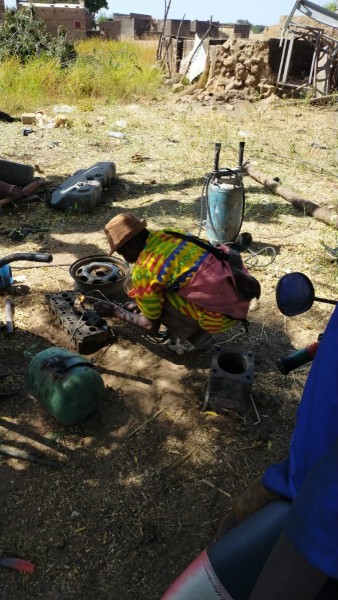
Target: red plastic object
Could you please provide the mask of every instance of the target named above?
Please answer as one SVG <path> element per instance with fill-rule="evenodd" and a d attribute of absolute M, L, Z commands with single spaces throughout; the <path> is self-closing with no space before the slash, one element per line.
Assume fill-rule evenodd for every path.
<path fill-rule="evenodd" d="M 11 568 L 17 571 L 24 572 L 33 573 L 35 566 L 34 564 L 28 561 L 18 558 L 0 558 L 0 566 Z"/>

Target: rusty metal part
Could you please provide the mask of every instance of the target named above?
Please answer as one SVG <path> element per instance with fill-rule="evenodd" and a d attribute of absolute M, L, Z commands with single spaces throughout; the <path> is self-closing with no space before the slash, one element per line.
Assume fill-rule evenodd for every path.
<path fill-rule="evenodd" d="M 50 185 L 50 181 L 40 178 L 27 185 L 21 189 L 21 195 L 15 197 L 7 197 L 0 200 L 0 206 L 3 206 L 12 202 L 20 201 L 24 199 L 26 200 L 32 197 L 34 197 L 39 190 Z"/>
<path fill-rule="evenodd" d="M 127 299 L 125 291 L 125 286 L 130 274 L 130 268 L 128 263 L 118 257 L 101 255 L 95 255 L 93 256 L 88 256 L 78 260 L 70 266 L 69 272 L 75 282 L 76 288 L 86 296 L 99 288 L 107 299 L 120 301 Z"/>
<path fill-rule="evenodd" d="M 76 271 L 75 276 L 85 283 L 98 285 L 102 285 L 122 278 L 124 274 L 122 270 L 118 268 L 118 266 L 112 263 L 104 262 L 98 262 L 92 262 L 88 264 L 80 266 Z"/>
<path fill-rule="evenodd" d="M 25 451 L 15 449 L 8 447 L 4 447 L 0 442 L 0 454 L 8 457 L 13 458 L 20 460 L 27 461 L 37 464 L 54 468 L 60 468 L 63 463 L 54 460 L 42 458 L 35 456 L 30 454 Z"/>
<path fill-rule="evenodd" d="M 225 351 L 221 346 L 216 346 L 213 352 L 211 366 L 205 397 L 205 401 L 203 410 L 211 410 L 221 414 L 225 411 L 233 411 L 241 415 L 245 414 L 250 403 L 250 396 L 253 383 L 254 373 L 254 356 L 252 352 L 238 350 L 232 351 Z"/>
<path fill-rule="evenodd" d="M 106 321 L 95 312 L 89 309 L 84 304 L 85 298 L 76 291 L 63 291 L 58 293 L 46 295 L 46 304 L 50 312 L 59 322 L 61 326 L 67 333 L 78 352 L 85 355 L 93 353 L 101 348 L 114 338 L 114 334 Z"/>

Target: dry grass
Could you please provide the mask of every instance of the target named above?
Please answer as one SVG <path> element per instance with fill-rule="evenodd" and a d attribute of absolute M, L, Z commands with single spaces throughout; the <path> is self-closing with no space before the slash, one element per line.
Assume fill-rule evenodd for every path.
<path fill-rule="evenodd" d="M 103 42 L 96 39 L 80 42 L 77 46 L 77 60 L 66 68 L 62 68 L 56 60 L 46 57 L 37 57 L 24 64 L 14 58 L 0 63 L 0 88 L 3 97 L 1 109 L 9 112 L 37 110 L 41 105 L 47 106 L 53 103 L 78 102 L 109 104 L 116 101 L 130 101 L 148 98 L 153 99 L 161 95 L 160 88 L 162 81 L 162 75 L 155 65 L 156 43 L 124 42 Z"/>
<path fill-rule="evenodd" d="M 30 294 L 11 293 L 15 311 L 15 336 L 2 339 L 2 370 L 9 370 L 10 378 L 0 385 L 20 391 L 15 397 L 1 400 L 0 432 L 6 444 L 64 459 L 67 464 L 58 472 L 1 458 L 2 546 L 4 555 L 18 555 L 36 563 L 38 569 L 29 579 L 9 570 L 0 572 L 1 600 L 55 600 L 158 599 L 175 576 L 212 540 L 219 517 L 230 499 L 267 465 L 286 456 L 296 410 L 307 373 L 307 366 L 285 378 L 276 369 L 276 359 L 315 340 L 324 328 L 332 308 L 317 304 L 305 315 L 288 320 L 276 310 L 275 287 L 279 277 L 289 270 L 303 271 L 312 279 L 319 296 L 337 297 L 337 267 L 325 255 L 320 241 L 337 247 L 337 231 L 296 211 L 289 203 L 268 192 L 249 178 L 245 178 L 246 208 L 243 230 L 253 233 L 254 247 L 274 246 L 276 254 L 275 262 L 252 270 L 262 283 L 262 299 L 253 313 L 248 336 L 237 329 L 219 337 L 224 347 L 252 349 L 255 356 L 255 380 L 252 392 L 253 401 L 245 418 L 204 416 L 200 411 L 211 355 L 169 356 L 163 348 L 147 343 L 136 330 L 114 323 L 119 342 L 93 356 L 106 384 L 107 398 L 97 416 L 75 428 L 64 428 L 54 421 L 35 403 L 25 398 L 23 380 L 30 353 L 53 344 L 67 345 L 66 335 L 52 323 L 44 305 L 44 294 L 73 286 L 66 267 L 25 269 L 25 263 L 13 263 L 13 273 L 25 275 Z M 55 185 L 79 169 L 103 160 L 115 160 L 118 177 L 93 214 L 81 216 L 54 212 L 42 203 L 19 206 L 1 217 L 3 230 L 24 223 L 47 225 L 50 233 L 32 235 L 17 245 L 1 234 L 0 257 L 16 251 L 52 251 L 55 265 L 68 265 L 81 256 L 108 251 L 102 228 L 109 218 L 128 209 L 147 219 L 150 227 L 181 227 L 197 233 L 200 222 L 200 196 L 204 175 L 212 170 L 214 141 L 222 140 L 221 166 L 236 166 L 239 137 L 245 132 L 246 158 L 257 162 L 257 168 L 313 201 L 337 209 L 337 114 L 333 108 L 314 109 L 303 103 L 239 104 L 231 113 L 222 108 L 168 101 L 90 106 L 75 103 L 70 129 L 41 129 L 23 138 L 20 124 L 0 124 L 3 158 L 37 165 Z M 107 136 L 107 130 L 123 129 L 126 139 L 118 140 Z M 145 159 L 135 163 L 136 153 Z"/>

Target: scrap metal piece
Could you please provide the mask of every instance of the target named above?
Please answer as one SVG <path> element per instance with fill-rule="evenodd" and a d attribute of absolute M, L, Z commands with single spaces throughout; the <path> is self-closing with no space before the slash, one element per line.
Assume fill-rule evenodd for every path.
<path fill-rule="evenodd" d="M 85 295 L 89 294 L 100 289 L 103 298 L 118 301 L 125 301 L 128 299 L 126 295 L 127 292 L 126 287 L 130 274 L 130 267 L 127 262 L 117 257 L 102 255 L 94 255 L 85 257 L 77 260 L 70 266 L 69 271 L 70 275 L 74 279 L 76 288 Z"/>
<path fill-rule="evenodd" d="M 86 283 L 94 285 L 100 285 L 115 281 L 123 276 L 123 274 L 116 265 L 105 262 L 100 262 L 98 261 L 83 265 L 78 268 L 75 274 L 77 278 Z"/>
<path fill-rule="evenodd" d="M 236 349 L 236 351 L 225 351 L 221 346 L 216 346 L 213 353 L 210 371 L 207 386 L 203 411 L 210 410 L 219 413 L 229 410 L 233 411 L 241 415 L 245 414 L 250 403 L 250 396 L 254 375 L 254 356 L 252 352 L 244 352 Z"/>
<path fill-rule="evenodd" d="M 50 312 L 59 322 L 61 326 L 67 333 L 79 353 L 85 355 L 95 352 L 107 344 L 107 342 L 113 339 L 114 335 L 107 322 L 94 311 L 90 310 L 82 310 L 76 301 L 79 295 L 77 291 L 62 291 L 55 294 L 46 294 L 46 305 Z"/>
<path fill-rule="evenodd" d="M 63 464 L 62 462 L 49 459 L 41 458 L 28 453 L 26 451 L 18 450 L 15 448 L 8 447 L 4 447 L 1 442 L 0 447 L 0 454 L 8 457 L 13 458 L 20 460 L 27 461 L 37 464 L 54 468 L 60 468 Z"/>
<path fill-rule="evenodd" d="M 108 187 L 112 182 L 116 174 L 115 162 L 97 162 L 96 164 L 86 169 L 81 169 L 75 173 L 65 181 L 53 192 L 51 197 L 48 202 L 51 207 L 62 210 L 70 210 L 83 213 L 88 212 L 92 212 L 97 204 L 101 199 L 103 188 Z"/>
<path fill-rule="evenodd" d="M 5 301 L 5 317 L 6 321 L 7 333 L 8 334 L 10 335 L 14 333 L 14 325 L 13 320 L 12 305 L 10 299 L 7 298 Z"/>

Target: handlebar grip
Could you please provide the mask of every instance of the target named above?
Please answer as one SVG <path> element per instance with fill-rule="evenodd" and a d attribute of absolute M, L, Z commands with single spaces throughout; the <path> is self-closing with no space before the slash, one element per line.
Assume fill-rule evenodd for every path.
<path fill-rule="evenodd" d="M 37 262 L 51 263 L 53 260 L 53 255 L 45 253 L 29 253 L 25 259 L 25 260 Z"/>
<path fill-rule="evenodd" d="M 312 361 L 315 355 L 319 345 L 319 341 L 312 344 L 287 356 L 284 357 L 277 360 L 277 366 L 280 372 L 285 375 L 301 366 L 302 366 Z"/>
<path fill-rule="evenodd" d="M 19 253 L 16 253 L 0 258 L 0 268 L 6 265 L 16 261 L 29 261 L 42 262 L 49 263 L 53 261 L 53 257 L 51 254 L 41 253 L 28 253 L 23 252 Z"/>

